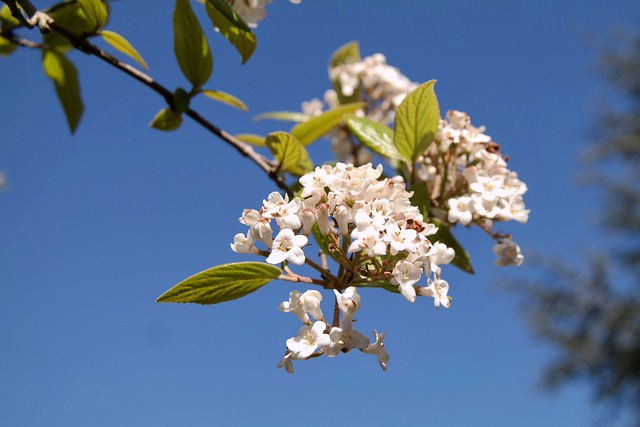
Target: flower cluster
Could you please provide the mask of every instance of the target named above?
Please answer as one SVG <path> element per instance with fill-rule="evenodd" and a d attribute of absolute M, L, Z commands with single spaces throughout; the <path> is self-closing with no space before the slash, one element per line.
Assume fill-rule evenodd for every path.
<path fill-rule="evenodd" d="M 303 293 L 296 290 L 291 292 L 288 301 L 283 301 L 278 307 L 281 312 L 293 312 L 304 325 L 299 330 L 297 336 L 291 338 L 286 341 L 287 350 L 283 359 L 279 362 L 278 367 L 283 367 L 287 373 L 293 373 L 293 360 L 304 360 L 324 354 L 330 357 L 335 357 L 341 352 L 345 353 L 355 348 L 365 353 L 374 354 L 383 370 L 387 369 L 389 356 L 384 347 L 384 333 L 380 334 L 374 330 L 374 343 L 371 345 L 369 338 L 359 331 L 353 328 L 354 315 L 359 308 L 361 299 L 356 287 L 350 286 L 341 293 L 334 289 L 337 303 L 342 315 L 339 325 L 331 327 L 325 320 L 320 305 L 322 298 L 321 293 L 315 290 L 309 290 Z M 313 316 L 313 323 L 309 317 Z"/>
<path fill-rule="evenodd" d="M 266 16 L 265 6 L 273 1 L 271 0 L 227 0 L 235 12 L 246 22 L 249 27 L 256 28 L 258 21 L 263 20 Z M 299 4 L 303 0 L 290 0 L 291 3 Z"/>
<path fill-rule="evenodd" d="M 337 82 L 341 92 L 340 96 L 351 97 L 355 94 L 359 94 L 359 100 L 364 101 L 367 105 L 360 115 L 365 116 L 374 121 L 390 126 L 393 122 L 395 110 L 407 95 L 419 85 L 411 81 L 396 68 L 387 64 L 384 54 L 376 53 L 357 62 L 338 65 L 330 70 L 330 80 Z M 325 103 L 330 108 L 337 107 L 339 97 L 335 90 L 327 90 L 324 96 L 324 103 L 317 98 L 302 104 L 302 112 L 313 116 L 321 113 Z M 329 136 L 332 142 L 332 147 L 338 158 L 345 159 L 352 153 L 353 149 L 346 130 L 337 128 Z M 360 152 L 357 160 L 361 163 L 367 161 L 368 152 Z"/>
<path fill-rule="evenodd" d="M 496 252 L 500 258 L 496 265 L 520 265 L 523 258 L 517 245 L 509 239 L 491 231 L 494 221 L 502 221 L 515 220 L 524 224 L 528 220 L 529 210 L 525 208 L 523 197 L 527 190 L 526 184 L 518 179 L 517 173 L 508 169 L 506 158 L 502 156 L 499 145 L 492 141 L 491 137 L 485 134 L 484 127 L 477 128 L 471 125 L 469 114 L 452 110 L 447 112 L 447 119 L 441 119 L 436 139 L 427 149 L 417 165 L 418 176 L 429 188 L 432 204 L 444 211 L 443 218 L 451 224 L 458 223 L 467 226 L 473 222 L 487 231 L 502 245 Z M 512 258 L 507 258 L 507 254 L 513 254 Z"/>
<path fill-rule="evenodd" d="M 438 231 L 436 226 L 425 221 L 418 208 L 412 205 L 402 177 L 380 179 L 383 167 L 373 168 L 371 164 L 358 167 L 340 162 L 335 166 L 324 165 L 300 178 L 301 189 L 300 196 L 291 199 L 276 192 L 270 194 L 260 210 L 245 209 L 239 221 L 249 227 L 248 233 L 237 233 L 231 246 L 234 252 L 263 255 L 270 264 L 284 264 L 284 269 L 293 277 L 292 281 L 302 281 L 285 266 L 290 263 L 296 265 L 307 264 L 321 273 L 322 279 L 307 281 L 334 290 L 342 318 L 338 323 L 338 315 L 334 313 L 334 324 L 330 328 L 320 308 L 322 296 L 318 291 L 310 290 L 304 293 L 293 291 L 288 301 L 280 305 L 281 311 L 294 313 L 304 324 L 296 336 L 287 341 L 287 352 L 279 365 L 289 372 L 293 370 L 292 362 L 325 354 L 330 357 L 357 347 L 363 352 L 377 355 L 380 365 L 386 370 L 388 357 L 382 341 L 385 336 L 374 331 L 375 341 L 372 345 L 366 336 L 352 327 L 353 316 L 361 304 L 357 287 L 381 287 L 399 293 L 409 302 L 414 302 L 417 296 L 433 297 L 434 306 L 450 307 L 449 284 L 441 278 L 441 265 L 452 262 L 455 251 L 439 241 L 432 242 L 428 239 Z M 337 261 L 340 271 L 338 277 L 333 276 L 326 266 L 326 258 L 322 267 L 306 257 L 304 250 L 308 244 L 310 235 L 314 236 L 325 254 Z M 417 285 L 424 273 L 426 280 L 425 286 Z M 279 230 L 274 238 L 274 222 Z"/>
<path fill-rule="evenodd" d="M 315 225 L 331 251 L 331 256 L 354 273 L 353 282 L 363 286 L 378 284 L 397 286 L 397 290 L 410 302 L 415 301 L 417 295 L 433 296 L 437 305 L 449 306 L 445 283 L 440 277 L 440 265 L 448 263 L 455 257 L 454 250 L 439 242 L 432 243 L 428 238 L 437 232 L 437 226 L 426 222 L 416 206 L 412 206 L 402 177 L 380 179 L 383 167 L 374 168 L 369 164 L 360 167 L 339 163 L 334 167 L 325 165 L 299 178 L 302 189 L 301 196 L 290 200 L 276 192 L 271 193 L 260 210 L 244 209 L 240 222 L 250 227 L 247 234 L 238 233 L 230 247 L 236 252 L 268 255 L 266 261 L 275 265 L 285 261 L 298 265 L 305 263 L 304 248 Z M 421 287 L 416 285 L 424 272 L 427 276 L 427 287 Z M 274 239 L 272 224 L 274 220 L 280 230 Z M 255 246 L 260 241 L 268 250 L 263 252 Z"/>

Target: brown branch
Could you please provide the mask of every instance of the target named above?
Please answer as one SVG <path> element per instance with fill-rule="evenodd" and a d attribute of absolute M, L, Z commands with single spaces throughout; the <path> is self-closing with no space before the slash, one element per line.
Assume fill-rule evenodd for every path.
<path fill-rule="evenodd" d="M 172 92 L 145 73 L 121 61 L 94 45 L 88 42 L 85 36 L 77 35 L 54 22 L 48 26 L 54 31 L 66 37 L 75 48 L 85 53 L 96 57 L 137 80 L 157 93 L 164 98 L 171 109 L 175 108 Z M 185 114 L 197 123 L 231 146 L 243 156 L 248 158 L 252 161 L 281 189 L 292 197 L 294 194 L 291 188 L 287 185 L 282 176 L 277 173 L 278 164 L 271 161 L 258 153 L 248 144 L 241 141 L 204 118 L 193 109 L 188 109 Z M 34 48 L 38 45 L 25 39 L 19 39 L 14 36 L 13 41 L 23 46 Z"/>

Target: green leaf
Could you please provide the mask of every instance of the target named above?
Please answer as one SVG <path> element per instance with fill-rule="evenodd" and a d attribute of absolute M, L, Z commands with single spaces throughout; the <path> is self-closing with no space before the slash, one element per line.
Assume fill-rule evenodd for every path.
<path fill-rule="evenodd" d="M 104 30 L 99 32 L 99 35 L 103 38 L 105 42 L 112 46 L 116 50 L 128 56 L 134 60 L 139 64 L 146 70 L 149 69 L 146 63 L 137 51 L 124 37 L 117 33 L 110 31 Z"/>
<path fill-rule="evenodd" d="M 149 126 L 156 129 L 166 131 L 171 131 L 179 128 L 182 123 L 182 116 L 179 112 L 166 108 L 164 109 L 160 110 L 150 123 Z"/>
<path fill-rule="evenodd" d="M 255 262 L 241 262 L 216 266 L 203 271 L 192 276 L 177 284 L 159 297 L 156 302 L 173 302 L 207 304 L 215 304 L 240 298 L 257 290 L 272 280 L 280 276 L 282 270 L 270 264 Z"/>
<path fill-rule="evenodd" d="M 238 134 L 234 137 L 246 143 L 256 146 L 266 146 L 266 138 L 262 136 L 253 134 Z"/>
<path fill-rule="evenodd" d="M 79 6 L 85 16 L 91 27 L 91 31 L 95 31 L 105 26 L 107 22 L 108 14 L 107 6 L 102 0 L 77 0 Z"/>
<path fill-rule="evenodd" d="M 359 43 L 356 41 L 352 41 L 337 49 L 332 55 L 329 62 L 329 69 L 334 68 L 339 65 L 355 63 L 361 60 L 359 49 Z"/>
<path fill-rule="evenodd" d="M 394 142 L 399 152 L 413 163 L 424 151 L 430 143 L 434 140 L 437 133 L 440 114 L 438 103 L 433 87 L 436 80 L 431 80 L 409 93 L 397 109 L 395 119 L 395 125 Z"/>
<path fill-rule="evenodd" d="M 214 27 L 218 29 L 223 36 L 233 45 L 241 56 L 243 65 L 249 59 L 255 50 L 257 41 L 255 36 L 249 27 L 231 7 L 225 0 L 206 0 L 205 7 L 208 15 Z"/>
<path fill-rule="evenodd" d="M 15 27 L 20 25 L 20 23 L 17 19 L 13 17 L 9 8 L 5 3 L 0 9 L 0 27 L 3 31 L 7 31 Z"/>
<path fill-rule="evenodd" d="M 294 136 L 285 132 L 275 132 L 268 135 L 265 142 L 267 146 L 274 156 L 281 163 L 281 168 L 290 173 L 299 176 L 305 174 L 313 169 L 313 165 L 308 155 L 307 151 L 300 141 Z"/>
<path fill-rule="evenodd" d="M 388 281 L 379 280 L 368 282 L 357 282 L 353 283 L 354 286 L 366 288 L 379 288 L 384 289 L 390 292 L 398 294 L 400 293 L 397 285 L 393 285 Z"/>
<path fill-rule="evenodd" d="M 211 75 L 213 68 L 213 61 L 207 40 L 197 19 L 191 7 L 189 0 L 176 0 L 173 18 L 174 34 L 174 52 L 181 70 L 183 74 L 194 87 L 200 87 L 205 84 Z"/>
<path fill-rule="evenodd" d="M 262 120 L 266 119 L 270 119 L 295 122 L 304 122 L 310 119 L 311 117 L 310 115 L 298 112 L 279 111 L 281 112 L 268 112 L 262 113 L 254 117 L 254 121 Z"/>
<path fill-rule="evenodd" d="M 7 39 L 1 36 L 0 37 L 0 56 L 5 57 L 6 57 L 14 51 L 17 47 L 18 46 L 12 43 Z"/>
<path fill-rule="evenodd" d="M 337 94 L 339 103 L 342 105 L 359 101 L 360 97 L 361 86 L 360 83 L 351 96 L 343 96 L 341 84 L 334 74 L 333 69 L 339 65 L 355 63 L 361 60 L 361 57 L 359 51 L 359 45 L 357 41 L 353 41 L 338 48 L 332 55 L 330 59 L 328 73 L 334 89 Z"/>
<path fill-rule="evenodd" d="M 429 240 L 435 243 L 439 241 L 454 249 L 455 251 L 455 257 L 451 263 L 455 266 L 468 273 L 474 274 L 474 270 L 472 266 L 469 254 L 459 243 L 448 228 L 442 224 L 442 222 L 436 218 L 433 218 L 429 220 L 438 227 L 438 232 L 431 236 L 430 236 Z"/>
<path fill-rule="evenodd" d="M 42 55 L 42 63 L 46 76 L 53 81 L 57 95 L 62 106 L 71 132 L 72 134 L 77 127 L 83 112 L 83 103 L 81 98 L 77 72 L 73 64 L 60 52 L 48 50 L 43 50 Z"/>
<path fill-rule="evenodd" d="M 393 130 L 387 126 L 373 121 L 367 118 L 362 118 L 354 116 L 350 116 L 347 120 L 347 126 L 353 135 L 364 145 L 374 152 L 388 159 L 404 159 L 397 150 L 393 142 Z"/>
<path fill-rule="evenodd" d="M 53 7 L 49 13 L 49 17 L 53 18 L 56 24 L 77 35 L 85 34 L 93 32 L 97 29 L 95 20 L 89 18 L 86 13 L 80 1 L 67 1 Z"/>
<path fill-rule="evenodd" d="M 344 116 L 350 114 L 359 109 L 364 107 L 365 103 L 353 103 L 334 108 L 327 111 L 318 116 L 313 117 L 305 122 L 296 125 L 291 129 L 291 134 L 297 138 L 303 145 L 307 145 L 321 137 L 344 120 Z"/>
<path fill-rule="evenodd" d="M 316 242 L 319 246 L 322 251 L 337 262 L 339 262 L 339 254 L 335 252 L 330 250 L 329 243 L 326 237 L 321 232 L 317 223 L 315 223 L 312 228 L 312 233 Z"/>
<path fill-rule="evenodd" d="M 221 91 L 207 89 L 203 89 L 198 92 L 201 93 L 210 98 L 215 100 L 237 108 L 245 112 L 248 110 L 247 106 L 239 99 L 232 95 Z"/>
<path fill-rule="evenodd" d="M 181 88 L 177 88 L 174 92 L 173 101 L 175 108 L 178 113 L 185 113 L 189 108 L 190 101 L 190 97 L 189 93 L 185 90 Z"/>
<path fill-rule="evenodd" d="M 419 181 L 413 185 L 409 189 L 409 191 L 414 193 L 413 194 L 410 199 L 412 205 L 418 207 L 420 212 L 424 219 L 429 218 L 430 202 L 430 195 L 428 191 L 427 187 L 424 182 Z"/>

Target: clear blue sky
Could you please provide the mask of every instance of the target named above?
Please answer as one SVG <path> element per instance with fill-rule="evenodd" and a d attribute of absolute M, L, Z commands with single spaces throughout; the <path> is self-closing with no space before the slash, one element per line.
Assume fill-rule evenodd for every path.
<path fill-rule="evenodd" d="M 163 104 L 159 97 L 128 77 L 77 51 L 70 56 L 79 69 L 86 111 L 76 135 L 70 136 L 52 86 L 40 69 L 38 51 L 21 50 L 1 62 L 0 167 L 9 183 L 0 198 L 0 426 L 199 426 L 344 425 L 525 426 L 582 426 L 599 419 L 585 387 L 578 385 L 553 396 L 535 391 L 537 374 L 552 353 L 534 341 L 519 315 L 517 301 L 495 286 L 504 276 L 535 274 L 530 268 L 504 270 L 493 266 L 492 243 L 478 233 L 455 230 L 471 254 L 477 273 L 474 277 L 446 268 L 454 299 L 451 310 L 434 310 L 430 298 L 412 304 L 382 291 L 363 292 L 360 330 L 383 329 L 391 358 L 389 371 L 382 373 L 373 357 L 356 353 L 298 363 L 293 377 L 275 368 L 284 351 L 284 341 L 298 330 L 297 320 L 276 310 L 293 286 L 277 281 L 244 299 L 216 306 L 155 304 L 155 298 L 188 275 L 217 264 L 248 260 L 228 249 L 235 233 L 246 230 L 237 220 L 243 208 L 257 208 L 273 187 L 252 164 L 190 121 L 173 134 L 151 130 L 146 126 Z M 510 165 L 530 187 L 524 200 L 532 211 L 529 224 L 506 226 L 525 250 L 570 255 L 590 241 L 589 214 L 598 211 L 593 194 L 574 188 L 579 150 L 584 146 L 599 97 L 606 93 L 593 71 L 594 41 L 607 36 L 618 24 L 628 22 L 638 12 L 636 2 L 568 1 L 422 1 L 304 0 L 300 6 L 276 0 L 257 30 L 259 45 L 255 56 L 242 67 L 236 52 L 207 26 L 216 68 L 208 87 L 233 93 L 249 104 L 249 114 L 203 99 L 195 105 L 206 117 L 230 132 L 264 133 L 284 128 L 277 122 L 252 123 L 251 116 L 265 111 L 298 109 L 302 101 L 321 96 L 328 87 L 326 64 L 331 52 L 348 41 L 359 39 L 363 56 L 381 52 L 415 82 L 436 79 L 441 108 L 466 110 L 510 156 Z M 153 77 L 170 88 L 186 85 L 173 58 L 171 19 L 173 2 L 142 2 L 114 1 L 109 29 L 125 35 L 147 60 Z M 328 156 L 320 146 L 315 154 Z"/>

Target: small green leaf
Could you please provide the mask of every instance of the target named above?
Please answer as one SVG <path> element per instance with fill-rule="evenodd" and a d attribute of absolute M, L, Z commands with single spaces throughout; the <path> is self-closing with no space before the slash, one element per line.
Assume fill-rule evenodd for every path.
<path fill-rule="evenodd" d="M 223 36 L 233 45 L 241 56 L 243 65 L 249 59 L 255 50 L 257 41 L 255 36 L 249 27 L 231 7 L 225 0 L 206 0 L 205 7 L 208 15 L 214 27 L 218 29 Z"/>
<path fill-rule="evenodd" d="M 190 97 L 189 93 L 185 90 L 181 88 L 177 88 L 174 92 L 173 100 L 175 108 L 178 113 L 185 113 L 189 108 L 190 101 Z"/>
<path fill-rule="evenodd" d="M 49 13 L 49 16 L 55 20 L 56 24 L 77 35 L 87 34 L 96 31 L 96 22 L 87 16 L 80 2 L 76 1 L 66 1 L 53 7 Z"/>
<path fill-rule="evenodd" d="M 43 50 L 42 55 L 42 63 L 46 76 L 53 81 L 59 100 L 64 110 L 71 133 L 73 133 L 77 127 L 83 112 L 83 103 L 81 98 L 77 72 L 73 64 L 60 52 L 48 50 Z"/>
<path fill-rule="evenodd" d="M 474 274 L 474 270 L 472 266 L 469 254 L 459 243 L 448 228 L 442 224 L 442 222 L 436 218 L 433 218 L 429 220 L 438 227 L 438 232 L 431 236 L 430 236 L 429 240 L 435 243 L 439 241 L 454 249 L 455 251 L 455 256 L 451 264 L 468 273 Z"/>
<path fill-rule="evenodd" d="M 10 30 L 10 29 L 20 25 L 20 23 L 17 19 L 13 17 L 9 8 L 5 3 L 0 9 L 0 26 L 1 30 L 6 31 Z"/>
<path fill-rule="evenodd" d="M 397 285 L 393 285 L 388 281 L 379 280 L 374 281 L 366 282 L 356 282 L 352 284 L 357 287 L 368 288 L 379 288 L 384 289 L 390 292 L 398 294 L 400 293 Z"/>
<path fill-rule="evenodd" d="M 262 136 L 253 134 L 238 134 L 234 137 L 246 143 L 256 146 L 266 146 L 266 138 Z"/>
<path fill-rule="evenodd" d="M 339 65 L 355 63 L 361 60 L 359 49 L 359 43 L 356 41 L 352 41 L 337 49 L 332 55 L 329 62 L 329 69 L 334 68 Z"/>
<path fill-rule="evenodd" d="M 182 116 L 179 112 L 166 108 L 159 111 L 157 115 L 154 117 L 149 126 L 156 129 L 166 131 L 171 131 L 179 128 L 182 123 Z"/>
<path fill-rule="evenodd" d="M 303 113 L 297 112 L 279 111 L 281 112 L 268 112 L 262 113 L 254 117 L 254 121 L 257 121 L 266 119 L 270 119 L 286 121 L 297 122 L 297 123 L 304 122 L 310 119 L 312 116 Z"/>
<path fill-rule="evenodd" d="M 317 116 L 311 118 L 305 122 L 296 125 L 291 129 L 291 134 L 297 138 L 303 145 L 307 145 L 321 137 L 333 128 L 343 122 L 344 116 L 352 113 L 359 109 L 364 107 L 365 103 L 354 103 L 337 107 L 329 110 Z"/>
<path fill-rule="evenodd" d="M 124 37 L 117 33 L 110 31 L 104 30 L 99 32 L 99 34 L 104 40 L 106 42 L 118 51 L 128 56 L 133 59 L 139 64 L 146 70 L 149 69 L 146 63 L 137 51 Z"/>
<path fill-rule="evenodd" d="M 347 120 L 347 126 L 353 135 L 364 145 L 376 153 L 388 159 L 404 159 L 397 150 L 393 142 L 393 130 L 386 125 L 374 122 L 367 118 L 362 118 L 354 116 L 350 116 Z"/>
<path fill-rule="evenodd" d="M 434 140 L 437 133 L 440 116 L 439 108 L 436 96 L 433 87 L 436 80 L 431 80 L 409 93 L 397 109 L 395 119 L 395 125 L 394 142 L 398 150 L 405 158 L 410 159 L 412 164 L 421 155 L 430 143 Z"/>
<path fill-rule="evenodd" d="M 103 1 L 99 0 L 77 0 L 80 8 L 84 14 L 92 29 L 93 32 L 105 26 L 107 22 L 108 17 L 108 13 L 107 6 Z"/>
<path fill-rule="evenodd" d="M 413 185 L 409 189 L 409 191 L 414 193 L 413 194 L 410 199 L 412 205 L 418 207 L 420 212 L 424 219 L 429 218 L 430 202 L 430 195 L 428 191 L 427 187 L 424 182 L 419 181 Z"/>
<path fill-rule="evenodd" d="M 275 132 L 268 135 L 265 142 L 267 146 L 274 156 L 280 163 L 282 169 L 294 175 L 300 176 L 312 170 L 313 165 L 304 146 L 292 135 L 285 132 Z"/>
<path fill-rule="evenodd" d="M 339 254 L 335 252 L 330 250 L 329 243 L 326 237 L 321 232 L 319 227 L 317 223 L 315 223 L 312 228 L 312 233 L 315 240 L 319 246 L 322 251 L 337 262 L 339 262 Z"/>
<path fill-rule="evenodd" d="M 7 39 L 1 36 L 0 37 L 0 56 L 5 57 L 6 57 L 14 51 L 17 47 L 18 46 L 12 43 Z"/>
<path fill-rule="evenodd" d="M 279 277 L 281 273 L 280 269 L 270 264 L 255 262 L 241 262 L 216 266 L 203 271 L 192 276 L 179 283 L 167 291 L 158 298 L 156 302 L 175 302 L 184 303 L 215 304 L 240 298 L 257 290 L 272 280 Z"/>
<path fill-rule="evenodd" d="M 354 90 L 353 94 L 349 96 L 345 96 L 342 92 L 342 88 L 340 83 L 333 71 L 334 68 L 340 65 L 354 63 L 360 61 L 359 45 L 357 41 L 353 41 L 338 48 L 332 55 L 330 59 L 328 73 L 334 89 L 337 94 L 339 103 L 342 105 L 360 101 L 360 95 L 361 85 L 359 84 Z"/>
<path fill-rule="evenodd" d="M 232 95 L 221 91 L 207 89 L 203 89 L 198 92 L 201 93 L 210 98 L 215 100 L 237 108 L 245 112 L 248 110 L 247 106 L 239 99 Z"/>
<path fill-rule="evenodd" d="M 191 7 L 189 0 L 176 0 L 173 18 L 174 34 L 174 52 L 181 70 L 183 74 L 194 87 L 200 87 L 205 84 L 211 75 L 213 68 L 213 60 L 207 40 L 197 19 Z"/>

